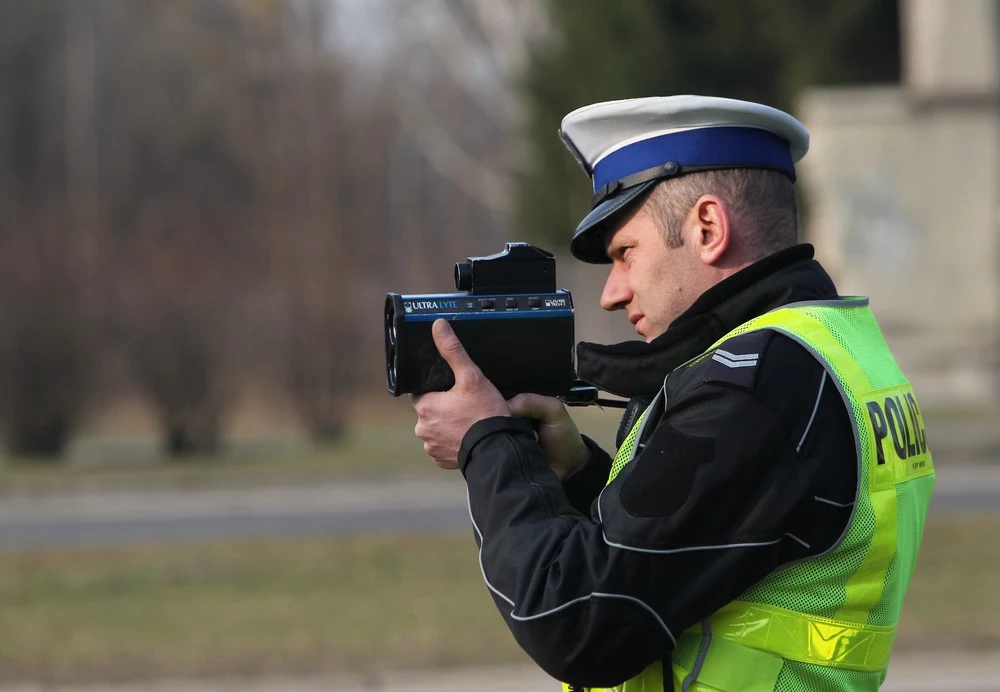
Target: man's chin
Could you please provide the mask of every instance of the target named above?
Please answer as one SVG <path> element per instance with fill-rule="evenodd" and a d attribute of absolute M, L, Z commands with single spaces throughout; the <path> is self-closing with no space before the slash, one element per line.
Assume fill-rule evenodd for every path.
<path fill-rule="evenodd" d="M 656 339 L 664 333 L 663 331 L 659 331 L 651 328 L 647 325 L 641 332 L 637 328 L 637 332 L 642 339 L 647 343 L 650 343 Z"/>
<path fill-rule="evenodd" d="M 659 336 L 661 332 L 657 332 L 649 323 L 645 316 L 643 316 L 638 320 L 634 326 L 637 335 L 647 343 L 651 342 Z"/>

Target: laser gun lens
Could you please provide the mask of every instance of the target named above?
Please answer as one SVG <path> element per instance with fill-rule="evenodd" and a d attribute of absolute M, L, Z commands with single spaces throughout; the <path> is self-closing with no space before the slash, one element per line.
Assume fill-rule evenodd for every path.
<path fill-rule="evenodd" d="M 472 267 L 471 262 L 466 261 L 456 263 L 455 268 L 455 286 L 458 291 L 471 291 L 472 287 Z"/>
<path fill-rule="evenodd" d="M 388 360 L 387 376 L 388 384 L 391 391 L 395 392 L 397 385 L 397 361 L 395 349 L 391 349 Z"/>
<path fill-rule="evenodd" d="M 395 346 L 397 342 L 397 338 L 395 320 L 395 311 L 387 311 L 385 316 L 386 320 L 386 331 L 388 335 L 389 345 Z"/>

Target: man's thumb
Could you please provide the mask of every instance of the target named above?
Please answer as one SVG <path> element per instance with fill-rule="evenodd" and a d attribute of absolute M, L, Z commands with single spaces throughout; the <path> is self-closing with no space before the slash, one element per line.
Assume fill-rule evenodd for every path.
<path fill-rule="evenodd" d="M 452 369 L 457 383 L 461 373 L 470 369 L 477 367 L 468 355 L 461 342 L 447 321 L 443 319 L 437 319 L 432 326 L 432 335 L 436 346 L 440 354 Z"/>

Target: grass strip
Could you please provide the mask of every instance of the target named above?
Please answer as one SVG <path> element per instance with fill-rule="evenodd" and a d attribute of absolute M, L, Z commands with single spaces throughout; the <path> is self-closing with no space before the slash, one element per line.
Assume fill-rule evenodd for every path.
<path fill-rule="evenodd" d="M 396 668 L 433 667 L 526 661 L 507 631 L 483 585 L 471 535 L 465 533 L 437 535 L 369 536 L 155 546 L 0 552 L 0 679 L 60 682 L 159 677 L 218 676 L 313 672 L 363 672 Z M 1000 570 L 1000 517 L 935 518 L 927 525 L 924 546 L 902 618 L 896 649 L 1000 648 L 996 618 L 1000 605 L 995 576 Z"/>
<path fill-rule="evenodd" d="M 253 674 L 304 671 L 365 671 L 401 667 L 441 666 L 516 660 L 521 656 L 481 582 L 472 537 L 465 535 L 363 537 L 184 545 L 134 548 L 51 550 L 0 554 L 0 678 L 56 681 Z"/>

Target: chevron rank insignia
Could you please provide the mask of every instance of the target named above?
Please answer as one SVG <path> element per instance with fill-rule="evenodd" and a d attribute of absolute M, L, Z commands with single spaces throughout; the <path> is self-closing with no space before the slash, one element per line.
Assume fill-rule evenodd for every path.
<path fill-rule="evenodd" d="M 743 334 L 729 339 L 718 347 L 705 362 L 703 381 L 730 385 L 750 390 L 754 387 L 758 364 L 774 332 L 766 329 Z"/>

